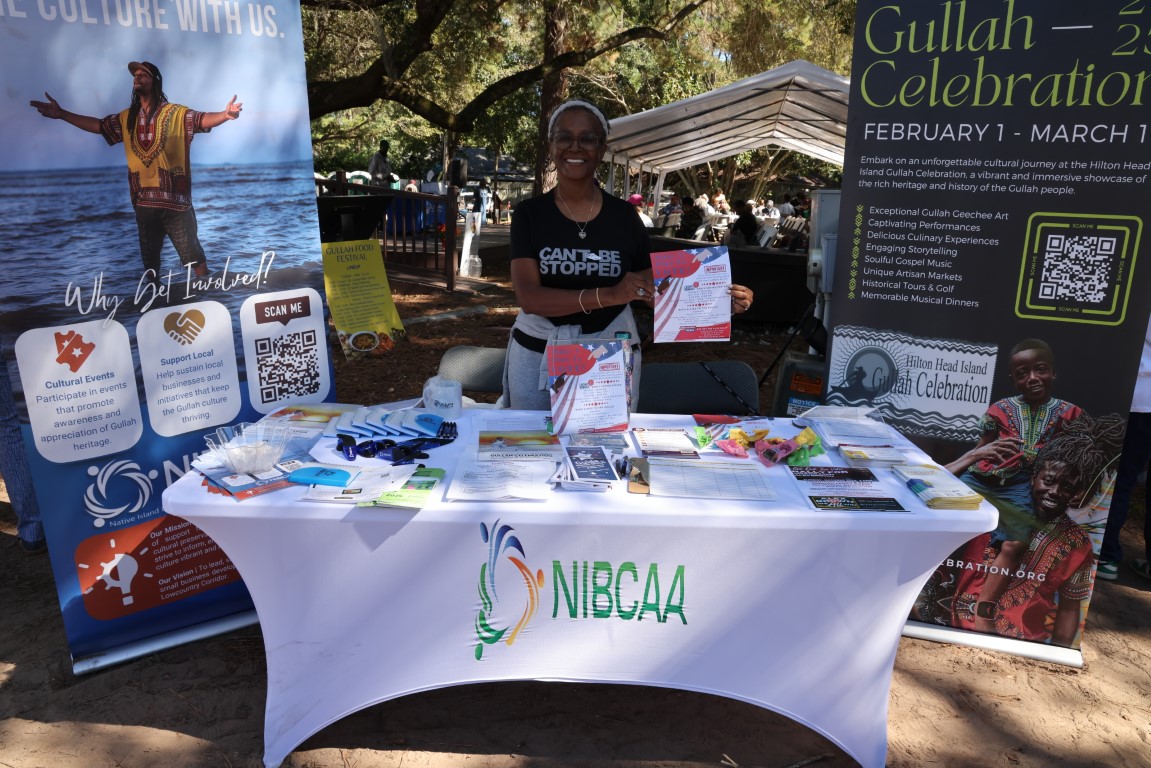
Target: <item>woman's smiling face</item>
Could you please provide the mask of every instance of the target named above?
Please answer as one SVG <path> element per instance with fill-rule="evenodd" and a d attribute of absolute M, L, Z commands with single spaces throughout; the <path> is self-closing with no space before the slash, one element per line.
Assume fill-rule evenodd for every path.
<path fill-rule="evenodd" d="M 572 181 L 582 181 L 592 178 L 606 151 L 602 125 L 594 115 L 585 109 L 577 107 L 572 107 L 563 111 L 556 119 L 549 137 L 551 156 L 560 177 Z M 589 143 L 596 143 L 595 148 L 588 148 Z"/>

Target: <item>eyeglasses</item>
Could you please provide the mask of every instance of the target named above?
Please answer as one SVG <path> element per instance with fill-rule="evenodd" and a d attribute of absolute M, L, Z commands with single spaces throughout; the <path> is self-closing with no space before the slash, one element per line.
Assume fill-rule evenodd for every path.
<path fill-rule="evenodd" d="M 569 133 L 557 133 L 550 138 L 556 149 L 567 150 L 577 145 L 580 150 L 594 150 L 599 148 L 604 141 L 599 135 L 588 133 L 582 134 L 577 137 Z"/>

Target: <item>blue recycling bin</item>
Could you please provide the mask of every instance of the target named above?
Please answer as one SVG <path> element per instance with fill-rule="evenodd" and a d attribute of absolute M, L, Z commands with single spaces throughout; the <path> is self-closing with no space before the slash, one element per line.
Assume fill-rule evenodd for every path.
<path fill-rule="evenodd" d="M 425 218 L 424 201 L 405 198 L 395 198 L 392 203 L 389 214 L 387 226 L 389 236 L 412 235 L 423 231 L 425 224 Z"/>

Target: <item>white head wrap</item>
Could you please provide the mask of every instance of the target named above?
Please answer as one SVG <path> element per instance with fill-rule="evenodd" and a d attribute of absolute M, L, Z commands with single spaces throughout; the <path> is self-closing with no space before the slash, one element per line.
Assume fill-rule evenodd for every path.
<path fill-rule="evenodd" d="M 564 111 L 570 108 L 576 107 L 581 108 L 586 110 L 595 116 L 603 128 L 603 133 L 606 138 L 609 132 L 609 126 L 607 120 L 599 109 L 592 104 L 588 102 L 580 100 L 570 100 L 563 103 L 556 108 L 551 115 L 548 126 L 548 135 L 551 135 L 555 123 L 559 115 Z"/>

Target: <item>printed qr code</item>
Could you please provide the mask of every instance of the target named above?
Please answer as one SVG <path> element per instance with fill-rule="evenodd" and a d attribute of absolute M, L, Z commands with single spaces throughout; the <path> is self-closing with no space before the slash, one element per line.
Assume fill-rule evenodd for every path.
<path fill-rule="evenodd" d="M 320 391 L 321 379 L 317 346 L 319 336 L 315 330 L 285 334 L 281 336 L 255 339 L 255 346 L 260 399 L 263 404 L 271 403 L 290 398 L 311 395 Z"/>
<path fill-rule="evenodd" d="M 1093 235 L 1070 236 L 1065 234 L 1048 234 L 1045 244 L 1038 288 L 1038 298 L 1046 300 L 1066 300 L 1099 305 L 1108 299 L 1114 274 L 1118 242 L 1118 238 Z"/>

